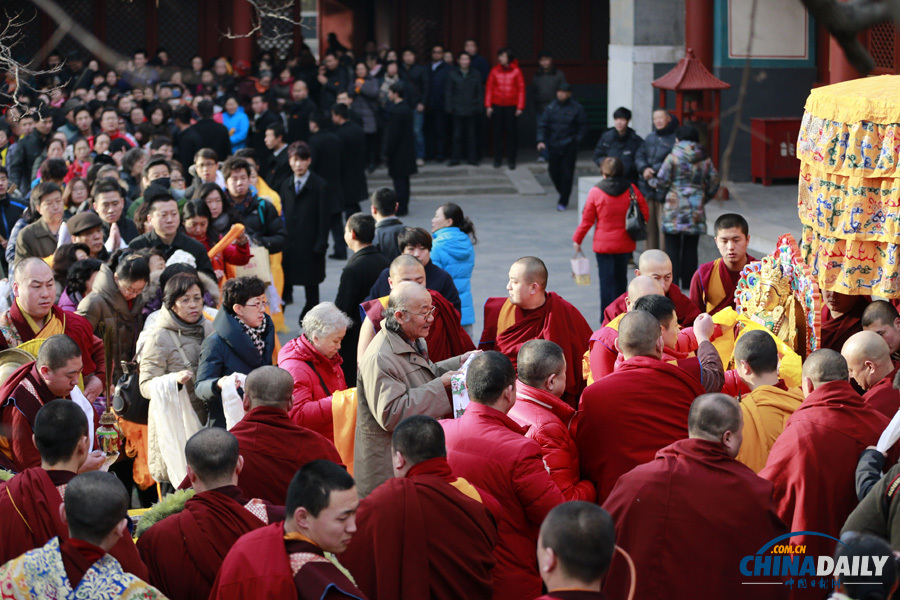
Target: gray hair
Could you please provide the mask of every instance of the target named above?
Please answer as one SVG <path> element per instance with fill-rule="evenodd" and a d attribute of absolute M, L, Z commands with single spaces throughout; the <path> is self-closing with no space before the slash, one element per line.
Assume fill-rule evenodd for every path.
<path fill-rule="evenodd" d="M 313 336 L 322 337 L 326 337 L 337 331 L 351 327 L 354 322 L 332 302 L 322 302 L 310 310 L 304 317 L 301 324 L 305 334 L 309 339 Z"/>

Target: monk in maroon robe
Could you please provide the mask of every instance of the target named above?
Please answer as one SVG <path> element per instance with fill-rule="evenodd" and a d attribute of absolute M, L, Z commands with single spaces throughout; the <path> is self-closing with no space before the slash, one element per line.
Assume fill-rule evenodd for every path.
<path fill-rule="evenodd" d="M 425 337 L 428 348 L 429 356 L 433 362 L 438 362 L 461 355 L 475 349 L 472 339 L 460 324 L 460 314 L 451 302 L 445 299 L 439 292 L 429 289 L 434 309 L 432 325 Z M 361 317 L 363 321 L 357 349 L 358 359 L 361 361 L 366 349 L 381 328 L 388 296 L 360 303 Z M 402 254 L 392 261 L 390 268 L 388 282 L 392 289 L 398 282 L 411 281 L 424 286 L 426 278 L 424 267 L 414 255 Z"/>
<path fill-rule="evenodd" d="M 284 519 L 284 509 L 264 501 L 246 499 L 236 484 L 243 465 L 237 440 L 232 434 L 220 428 L 206 428 L 191 437 L 185 447 L 188 477 L 196 494 L 185 502 L 181 511 L 155 523 L 140 535 L 137 546 L 149 570 L 149 582 L 173 600 L 189 600 L 193 598 L 208 598 L 215 578 L 228 551 L 244 533 Z M 164 506 L 159 504 L 143 515 L 142 520 L 155 520 L 153 513 Z"/>
<path fill-rule="evenodd" d="M 826 290 L 822 290 L 822 297 L 823 305 L 821 311 L 821 338 L 819 347 L 831 349 L 840 352 L 845 342 L 854 334 L 863 330 L 862 323 L 862 316 L 870 301 L 869 296 L 853 296 Z"/>
<path fill-rule="evenodd" d="M 615 372 L 589 386 L 582 396 L 579 415 L 574 428 L 574 437 L 580 453 L 582 477 L 596 484 L 598 501 L 602 502 L 609 494 L 619 477 L 636 466 L 651 460 L 658 450 L 687 436 L 688 412 L 694 399 L 706 391 L 700 380 L 685 370 L 662 360 L 664 344 L 658 319 L 646 311 L 631 311 L 620 320 L 618 344 L 626 359 Z"/>
<path fill-rule="evenodd" d="M 631 555 L 637 574 L 635 599 L 662 598 L 684 600 L 697 598 L 699 583 L 703 597 L 736 600 L 760 598 L 758 586 L 744 584 L 738 568 L 742 557 L 753 554 L 769 541 L 789 531 L 776 513 L 772 497 L 772 485 L 735 459 L 741 446 L 742 413 L 737 400 L 724 394 L 706 394 L 697 398 L 691 407 L 688 424 L 689 438 L 680 440 L 659 451 L 654 459 L 622 475 L 603 505 L 615 521 L 616 543 Z M 615 557 L 603 589 L 612 598 L 625 598 L 632 583 L 625 560 Z M 783 598 L 789 592 L 785 586 L 770 586 L 765 598 Z"/>
<path fill-rule="evenodd" d="M 490 600 L 493 592 L 492 570 L 496 561 L 493 553 L 498 539 L 496 520 L 502 511 L 498 502 L 484 491 L 476 488 L 464 479 L 455 477 L 447 461 L 443 430 L 435 419 L 421 414 L 404 419 L 393 431 L 391 452 L 395 477 L 382 484 L 361 502 L 357 518 L 357 531 L 341 560 L 354 576 L 358 586 L 369 598 L 430 598 L 435 600 L 476 599 Z"/>
<path fill-rule="evenodd" d="M 41 407 L 58 398 L 68 398 L 78 382 L 78 376 L 82 369 L 82 352 L 73 340 L 64 335 L 56 335 L 47 340 L 39 353 L 36 361 L 24 364 L 15 371 L 0 388 L 0 466 L 17 472 L 41 465 L 41 458 L 32 441 L 35 418 Z"/>
<path fill-rule="evenodd" d="M 714 226 L 716 246 L 720 253 L 720 258 L 710 262 L 702 264 L 692 278 L 690 288 L 690 298 L 700 311 L 713 315 L 728 307 L 735 307 L 734 291 L 741 276 L 741 271 L 748 263 L 757 260 L 746 253 L 750 238 L 748 222 L 741 215 L 731 213 L 721 215 L 716 221 Z"/>
<path fill-rule="evenodd" d="M 646 276 L 651 278 L 662 286 L 664 295 L 671 299 L 676 307 L 679 326 L 688 327 L 692 325 L 696 317 L 705 311 L 699 309 L 681 290 L 678 286 L 673 286 L 673 269 L 671 261 L 667 254 L 661 250 L 649 249 L 641 253 L 639 260 L 638 267 L 634 272 L 637 277 Z M 631 302 L 637 299 L 631 296 L 629 285 L 629 291 L 619 297 L 602 312 L 604 317 L 602 325 L 606 325 L 618 315 L 628 311 L 628 298 L 632 298 Z"/>
<path fill-rule="evenodd" d="M 359 502 L 354 481 L 344 468 L 323 459 L 306 464 L 292 480 L 287 496 L 285 521 L 257 529 L 241 537 L 226 556 L 213 587 L 209 600 L 268 600 L 274 598 L 297 598 L 301 600 L 322 600 L 365 599 L 366 597 L 324 553 L 340 554 L 346 550 L 355 530 L 355 518 Z"/>
<path fill-rule="evenodd" d="M 298 469 L 312 460 L 326 459 L 342 465 L 341 459 L 334 445 L 322 435 L 294 423 L 287 414 L 292 405 L 293 379 L 287 371 L 273 366 L 265 366 L 256 369 L 248 376 L 245 384 L 243 404 L 246 415 L 229 431 L 237 438 L 243 459 L 243 468 L 239 477 L 238 486 L 245 497 L 262 499 L 276 505 L 283 503 L 291 479 Z M 187 477 L 179 487 L 190 487 Z"/>
<path fill-rule="evenodd" d="M 103 342 L 93 334 L 93 329 L 89 321 L 82 316 L 61 309 L 54 304 L 56 291 L 52 269 L 42 260 L 37 258 L 27 258 L 18 263 L 14 271 L 13 291 L 17 297 L 9 310 L 0 314 L 0 350 L 16 347 L 35 338 L 46 339 L 53 335 L 64 333 L 73 339 L 82 351 L 84 389 L 86 397 L 91 401 L 103 393 L 106 380 Z"/>
<path fill-rule="evenodd" d="M 861 322 L 863 330 L 875 332 L 883 338 L 888 345 L 894 362 L 900 364 L 900 314 L 891 302 L 883 301 L 873 301 L 864 310 Z"/>
<path fill-rule="evenodd" d="M 890 419 L 864 401 L 850 386 L 847 362 L 834 350 L 822 349 L 812 353 L 803 364 L 802 384 L 805 400 L 789 419 L 784 430 L 772 446 L 765 468 L 758 474 L 774 483 L 774 497 L 779 515 L 792 531 L 811 531 L 839 537 L 842 525 L 858 501 L 854 486 L 854 477 L 859 456 L 869 445 L 875 445 Z M 807 544 L 807 555 L 832 555 L 835 542 L 819 536 L 795 536 L 789 541 L 793 545 Z M 889 455 L 890 465 L 897 460 L 893 450 Z"/>
<path fill-rule="evenodd" d="M 536 600 L 605 600 L 606 596 L 601 590 L 602 579 L 609 568 L 616 544 L 614 524 L 609 514 L 595 504 L 582 501 L 571 501 L 558 506 L 549 512 L 541 527 L 537 547 L 538 566 L 548 593 Z"/>
<path fill-rule="evenodd" d="M 843 346 L 841 354 L 847 362 L 851 378 L 864 390 L 863 400 L 869 405 L 891 419 L 900 408 L 900 392 L 893 387 L 894 379 L 900 369 L 893 363 L 887 342 L 879 335 L 872 331 L 862 331 L 851 336 Z"/>
<path fill-rule="evenodd" d="M 41 547 L 54 537 L 59 537 L 62 542 L 69 538 L 68 528 L 61 518 L 59 507 L 63 503 L 67 485 L 79 471 L 97 469 L 102 462 L 89 455 L 88 425 L 84 412 L 72 401 L 59 399 L 49 402 L 38 411 L 34 424 L 34 440 L 40 456 L 40 466 L 26 469 L 7 482 L 0 484 L 0 565 L 32 549 Z M 145 580 L 148 573 L 130 537 L 126 535 L 117 542 L 110 552 L 120 563 L 123 569 Z"/>
<path fill-rule="evenodd" d="M 533 339 L 545 339 L 554 342 L 563 348 L 566 358 L 566 390 L 563 396 L 565 402 L 574 407 L 586 385 L 581 364 L 591 336 L 592 330 L 580 312 L 572 305 L 555 293 L 546 291 L 548 272 L 543 262 L 535 257 L 524 257 L 515 262 L 510 269 L 507 287 L 509 294 L 507 298 L 492 297 L 486 301 L 484 311 L 484 327 L 479 348 L 485 350 L 496 350 L 506 355 L 515 364 L 518 353 L 524 343 Z"/>

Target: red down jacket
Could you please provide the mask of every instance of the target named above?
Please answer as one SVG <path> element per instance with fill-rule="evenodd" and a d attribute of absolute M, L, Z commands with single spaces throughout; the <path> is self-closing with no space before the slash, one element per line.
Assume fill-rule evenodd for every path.
<path fill-rule="evenodd" d="M 348 388 L 341 367 L 342 359 L 338 353 L 331 359 L 326 358 L 309 342 L 304 334 L 288 342 L 280 351 L 278 357 L 278 366 L 290 373 L 294 381 L 293 394 L 293 405 L 288 414 L 294 423 L 312 430 L 333 442 L 334 438 L 331 395 L 336 391 Z M 327 388 L 323 388 L 322 381 Z"/>
<path fill-rule="evenodd" d="M 514 106 L 519 110 L 524 110 L 525 104 L 525 85 L 523 76 L 516 60 L 512 60 L 506 67 L 499 64 L 495 65 L 491 70 L 488 77 L 485 90 L 485 107 L 490 108 L 494 105 L 501 106 Z"/>
<path fill-rule="evenodd" d="M 646 222 L 649 217 L 649 210 L 646 200 L 636 186 L 632 185 L 623 177 L 610 177 L 591 188 L 582 215 L 582 219 L 573 236 L 573 241 L 580 245 L 591 227 L 596 223 L 593 240 L 593 251 L 598 254 L 620 254 L 633 252 L 637 246 L 625 228 L 626 216 L 631 202 L 629 189 L 633 189 L 639 208 Z"/>

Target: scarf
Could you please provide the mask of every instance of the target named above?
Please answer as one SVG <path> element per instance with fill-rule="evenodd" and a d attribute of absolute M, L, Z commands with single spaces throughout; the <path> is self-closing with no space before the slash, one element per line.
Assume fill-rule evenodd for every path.
<path fill-rule="evenodd" d="M 250 338 L 260 355 L 263 354 L 265 346 L 266 320 L 263 321 L 260 326 L 253 328 L 248 325 L 242 320 L 238 318 L 238 321 Z"/>

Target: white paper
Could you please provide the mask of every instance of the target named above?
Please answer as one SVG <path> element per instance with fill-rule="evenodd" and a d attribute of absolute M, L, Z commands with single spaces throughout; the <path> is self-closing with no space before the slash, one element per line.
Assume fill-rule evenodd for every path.
<path fill-rule="evenodd" d="M 88 451 L 91 452 L 94 448 L 94 439 L 95 435 L 94 428 L 94 422 L 95 414 L 93 406 L 90 402 L 76 385 L 70 394 L 72 401 L 79 405 L 87 418 L 89 431 L 88 435 L 91 445 Z"/>
<path fill-rule="evenodd" d="M 246 375 L 239 373 L 234 373 L 226 377 L 221 394 L 226 423 L 226 428 L 229 430 L 242 419 L 245 414 L 243 407 L 243 399 L 237 391 L 237 387 L 243 387 L 246 379 Z"/>
<path fill-rule="evenodd" d="M 459 370 L 459 372 L 451 376 L 451 395 L 453 403 L 453 418 L 458 418 L 462 416 L 470 401 L 465 383 L 468 366 L 477 354 L 471 354 Z"/>
<path fill-rule="evenodd" d="M 880 452 L 885 453 L 894 445 L 900 436 L 900 410 L 894 416 L 887 427 L 881 435 L 876 446 Z"/>

